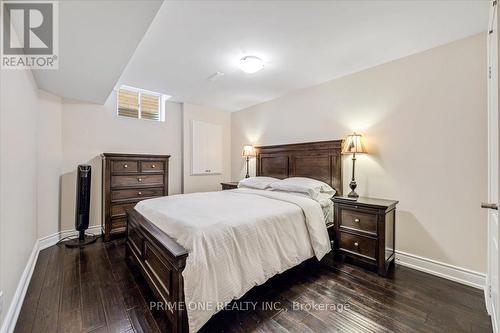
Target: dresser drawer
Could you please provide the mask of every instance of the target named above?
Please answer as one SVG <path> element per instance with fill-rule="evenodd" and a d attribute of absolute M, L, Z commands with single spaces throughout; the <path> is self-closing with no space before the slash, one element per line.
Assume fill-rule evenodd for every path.
<path fill-rule="evenodd" d="M 340 227 L 345 228 L 362 231 L 377 235 L 377 217 L 376 212 L 373 213 L 357 211 L 343 208 L 340 211 Z"/>
<path fill-rule="evenodd" d="M 118 232 L 124 232 L 127 224 L 127 218 L 125 217 L 121 218 L 118 218 L 112 219 L 112 229 L 111 233 Z"/>
<path fill-rule="evenodd" d="M 113 201 L 117 200 L 130 199 L 137 199 L 141 200 L 143 198 L 158 197 L 163 195 L 163 187 L 159 188 L 145 188 L 133 189 L 115 190 L 111 191 L 111 200 Z"/>
<path fill-rule="evenodd" d="M 138 167 L 138 162 L 136 161 L 113 161 L 111 162 L 112 166 L 112 171 L 113 173 L 126 172 L 138 172 L 139 168 Z"/>
<path fill-rule="evenodd" d="M 112 218 L 121 217 L 126 215 L 126 210 L 133 208 L 136 204 L 136 202 L 131 202 L 133 203 L 112 204 L 111 207 L 111 216 Z"/>
<path fill-rule="evenodd" d="M 144 172 L 163 172 L 164 170 L 164 166 L 163 162 L 155 161 L 149 162 L 151 161 L 142 161 L 141 164 L 141 171 Z"/>
<path fill-rule="evenodd" d="M 142 174 L 138 175 L 129 176 L 131 175 L 123 176 L 113 176 L 111 180 L 111 188 L 118 187 L 138 187 L 143 186 L 154 185 L 163 186 L 163 179 L 164 179 L 163 175 L 145 175 Z"/>
<path fill-rule="evenodd" d="M 344 232 L 340 232 L 340 236 L 339 247 L 342 250 L 348 251 L 352 253 L 358 254 L 376 261 L 376 247 L 377 243 L 376 239 L 365 237 Z"/>

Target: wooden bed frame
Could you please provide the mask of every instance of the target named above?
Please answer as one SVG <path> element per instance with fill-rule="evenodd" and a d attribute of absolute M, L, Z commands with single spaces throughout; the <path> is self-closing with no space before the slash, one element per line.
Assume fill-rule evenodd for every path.
<path fill-rule="evenodd" d="M 186 310 L 184 306 L 184 290 L 182 273 L 189 252 L 132 208 L 127 213 L 127 255 L 139 268 L 143 276 L 163 306 L 170 326 L 168 332 L 183 333 L 189 331 Z M 342 195 L 341 146 L 343 140 L 267 146 L 256 147 L 257 168 L 256 172 L 257 176 L 267 176 L 281 179 L 291 177 L 308 177 L 326 182 L 336 190 L 338 195 Z"/>

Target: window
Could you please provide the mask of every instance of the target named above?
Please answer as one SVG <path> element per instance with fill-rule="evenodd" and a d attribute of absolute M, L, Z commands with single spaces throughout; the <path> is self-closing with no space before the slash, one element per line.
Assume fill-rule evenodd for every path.
<path fill-rule="evenodd" d="M 164 103 L 170 96 L 165 95 L 148 91 L 126 86 L 123 86 L 119 88 L 117 96 L 117 113 L 119 116 L 157 121 L 165 121 L 164 112 Z"/>

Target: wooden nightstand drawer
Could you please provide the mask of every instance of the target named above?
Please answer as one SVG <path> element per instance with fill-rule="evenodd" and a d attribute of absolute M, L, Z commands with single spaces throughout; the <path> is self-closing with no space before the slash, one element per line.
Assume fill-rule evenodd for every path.
<path fill-rule="evenodd" d="M 238 182 L 224 182 L 220 184 L 222 185 L 221 186 L 222 190 L 226 190 L 237 189 L 238 187 Z"/>
<path fill-rule="evenodd" d="M 365 237 L 344 232 L 340 232 L 340 240 L 339 249 L 346 251 L 374 260 L 376 260 L 376 247 L 377 243 L 376 239 Z"/>
<path fill-rule="evenodd" d="M 375 210 L 373 213 L 361 211 L 346 209 L 342 208 L 340 211 L 340 227 L 350 229 L 357 230 L 370 233 L 376 235 L 377 233 L 377 213 Z"/>

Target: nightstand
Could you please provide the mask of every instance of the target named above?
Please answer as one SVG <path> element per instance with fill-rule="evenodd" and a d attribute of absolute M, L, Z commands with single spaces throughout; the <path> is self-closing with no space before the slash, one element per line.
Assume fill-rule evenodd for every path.
<path fill-rule="evenodd" d="M 222 182 L 221 185 L 222 190 L 229 190 L 238 188 L 238 182 Z"/>
<path fill-rule="evenodd" d="M 395 258 L 395 236 L 396 206 L 399 201 L 360 197 L 356 200 L 352 200 L 342 197 L 333 197 L 332 200 L 334 204 L 334 250 L 336 256 L 343 256 L 368 265 L 376 269 L 379 275 L 385 276 L 391 264 Z"/>

